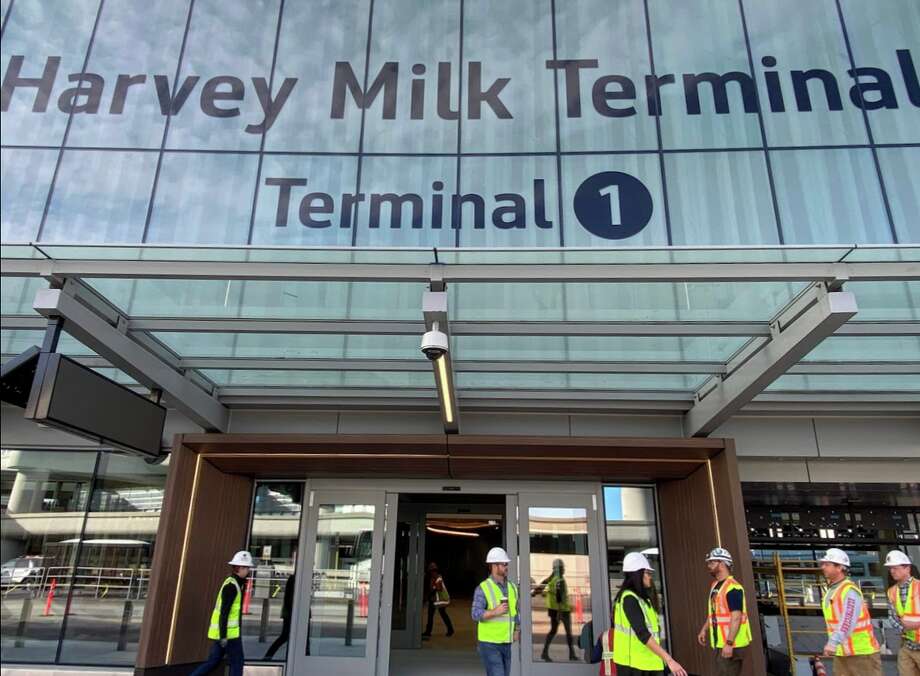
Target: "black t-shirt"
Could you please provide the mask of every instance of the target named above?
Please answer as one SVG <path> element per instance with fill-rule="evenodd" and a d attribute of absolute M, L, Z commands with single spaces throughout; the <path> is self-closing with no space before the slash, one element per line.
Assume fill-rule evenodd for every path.
<path fill-rule="evenodd" d="M 744 598 L 742 589 L 733 589 L 727 593 L 726 598 L 727 604 L 730 612 L 738 611 L 743 613 Z M 711 632 L 714 642 L 717 642 L 717 626 L 716 619 L 714 615 L 715 605 L 714 601 L 716 596 L 726 581 L 723 580 L 716 583 L 716 585 L 712 588 L 710 596 L 710 607 L 713 611 L 711 618 Z"/>
<path fill-rule="evenodd" d="M 630 595 L 625 597 L 623 601 L 623 609 L 632 629 L 641 643 L 645 644 L 652 635 L 650 630 L 646 623 L 646 619 L 639 601 L 636 597 Z"/>

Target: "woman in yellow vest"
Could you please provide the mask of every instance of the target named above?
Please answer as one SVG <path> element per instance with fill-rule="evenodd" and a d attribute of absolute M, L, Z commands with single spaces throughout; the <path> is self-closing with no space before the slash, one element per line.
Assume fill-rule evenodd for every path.
<path fill-rule="evenodd" d="M 253 565 L 253 560 L 249 551 L 238 551 L 228 563 L 232 568 L 232 574 L 224 580 L 218 593 L 214 608 L 211 615 L 207 636 L 213 643 L 207 660 L 192 672 L 191 676 L 204 676 L 218 667 L 226 655 L 230 668 L 230 676 L 242 676 L 243 672 L 244 655 L 240 630 L 242 618 L 242 603 L 245 581 Z"/>
<path fill-rule="evenodd" d="M 616 665 L 616 676 L 647 676 L 653 674 L 662 675 L 666 664 L 674 676 L 687 676 L 687 672 L 659 645 L 660 623 L 657 608 L 657 600 L 652 581 L 652 569 L 645 555 L 633 552 L 626 555 L 623 565 L 624 581 L 614 601 L 614 614 L 613 661 Z"/>
<path fill-rule="evenodd" d="M 833 668 L 834 676 L 882 676 L 879 646 L 872 627 L 871 618 L 860 588 L 848 577 L 850 562 L 848 555 L 838 548 L 830 548 L 819 562 L 829 586 L 822 600 L 822 609 L 827 627 L 828 640 L 822 654 L 834 657 Z"/>
<path fill-rule="evenodd" d="M 920 581 L 912 576 L 912 560 L 903 552 L 894 549 L 887 555 L 885 565 L 888 569 L 894 584 L 888 589 L 889 617 L 901 632 L 901 645 L 898 654 L 898 666 L 899 676 L 920 676 Z"/>

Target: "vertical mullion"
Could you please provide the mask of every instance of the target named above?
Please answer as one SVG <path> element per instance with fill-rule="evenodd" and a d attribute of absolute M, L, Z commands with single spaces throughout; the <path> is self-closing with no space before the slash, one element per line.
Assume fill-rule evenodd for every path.
<path fill-rule="evenodd" d="M 663 146 L 663 140 L 660 121 L 662 110 L 660 88 L 656 86 L 655 91 L 655 102 L 657 113 L 655 118 L 659 163 L 661 176 L 662 194 L 665 215 L 667 239 L 667 245 L 672 247 L 673 243 L 672 229 L 669 206 Z M 654 57 L 651 25 L 648 0 L 643 0 L 650 70 L 653 77 L 657 79 Z"/>
<path fill-rule="evenodd" d="M 462 195 L 461 181 L 462 147 L 462 121 L 464 113 L 463 107 L 464 39 L 464 24 L 465 0 L 459 0 L 459 10 L 460 14 L 459 29 L 458 81 L 458 107 L 456 157 L 455 195 Z M 459 249 L 462 224 L 462 204 L 458 203 L 458 209 L 455 215 L 453 208 L 453 199 L 451 199 L 451 226 L 453 227 L 455 217 L 457 226 L 455 230 L 455 247 Z"/>
<path fill-rule="evenodd" d="M 890 205 L 889 200 L 878 157 L 878 153 L 867 111 L 864 105 L 860 105 L 869 143 L 879 182 L 880 189 L 892 238 L 892 243 L 897 244 L 898 238 Z M 835 0 L 837 12 L 847 52 L 850 65 L 853 70 L 857 68 L 840 0 Z M 854 77 L 855 85 L 858 89 L 862 101 L 863 99 L 863 86 L 858 77 Z"/>
<path fill-rule="evenodd" d="M 82 554 L 88 519 L 92 506 L 92 502 L 96 488 L 103 452 L 95 452 L 95 460 L 87 494 L 86 502 L 78 541 L 75 549 L 70 583 L 68 590 L 61 626 L 59 630 L 57 646 L 53 663 L 59 665 L 64 642 L 66 636 L 66 632 L 77 572 Z"/>
<path fill-rule="evenodd" d="M 261 137 L 258 158 L 256 179 L 254 188 L 247 244 L 251 246 L 253 237 L 255 220 L 260 187 L 262 168 L 267 134 L 268 130 L 264 128 Z M 285 0 L 279 0 L 278 15 L 272 60 L 271 64 L 269 80 L 269 97 L 273 91 L 274 78 L 275 74 L 285 3 Z"/>
<path fill-rule="evenodd" d="M 374 7 L 374 0 L 370 0 L 368 20 L 363 83 L 363 91 L 367 93 L 371 54 Z M 363 164 L 366 111 L 367 106 L 361 106 L 361 118 L 356 176 L 356 184 L 355 195 L 360 195 Z M 352 215 L 352 247 L 356 246 L 357 239 L 358 215 L 360 208 L 360 201 L 356 199 Z"/>
<path fill-rule="evenodd" d="M 167 111 L 153 182 L 145 220 L 141 243 L 146 243 L 149 231 L 163 158 L 172 115 L 172 102 L 175 98 L 181 70 L 195 4 L 195 0 L 190 0 L 185 27 L 181 44 L 171 91 L 169 107 Z"/>
<path fill-rule="evenodd" d="M 755 103 L 757 107 L 758 117 L 772 202 L 774 212 L 779 244 L 784 244 L 785 240 L 776 191 L 772 164 L 766 132 L 760 93 L 753 58 L 753 54 L 744 6 L 744 0 L 738 0 L 743 33 L 752 80 L 754 81 Z"/>
<path fill-rule="evenodd" d="M 13 5 L 15 4 L 15 0 L 10 0 L 10 3 L 5 14 L 2 18 L 2 26 L 0 26 L 0 37 L 5 31 L 5 29 L 12 11 Z"/>
<path fill-rule="evenodd" d="M 561 139 L 559 87 L 559 69 L 555 68 L 553 73 L 554 83 L 555 141 L 555 155 L 557 175 L 557 196 L 559 227 L 559 239 L 560 247 L 565 247 L 564 229 L 563 189 L 561 159 Z M 556 0 L 550 0 L 551 8 L 552 50 L 554 62 L 558 60 L 558 50 L 556 16 Z"/>
<path fill-rule="evenodd" d="M 53 172 L 45 202 L 41 219 L 35 237 L 35 241 L 40 241 L 45 226 L 58 176 L 74 115 L 74 109 L 77 104 L 78 94 L 71 99 L 71 105 L 61 142 L 55 167 Z M 77 82 L 77 91 L 81 91 L 84 80 L 83 75 L 87 69 L 93 46 L 96 33 L 104 6 L 105 0 L 100 0 L 97 10 L 84 58 L 80 76 Z"/>

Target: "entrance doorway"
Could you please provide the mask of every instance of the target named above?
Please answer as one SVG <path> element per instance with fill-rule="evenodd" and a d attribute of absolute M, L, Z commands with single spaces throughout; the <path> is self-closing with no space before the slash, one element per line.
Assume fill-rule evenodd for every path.
<path fill-rule="evenodd" d="M 490 547 L 505 546 L 506 505 L 503 495 L 465 495 L 461 502 L 453 495 L 407 493 L 399 495 L 390 646 L 390 672 L 394 674 L 467 674 L 476 672 L 479 662 L 476 652 L 476 626 L 471 617 L 471 604 L 475 587 L 486 575 L 485 558 Z M 438 596 L 436 586 L 447 592 Z"/>
<path fill-rule="evenodd" d="M 448 486 L 429 480 L 395 481 L 383 488 L 378 481 L 309 480 L 300 538 L 304 575 L 299 574 L 292 624 L 292 644 L 286 673 L 295 675 L 321 673 L 325 676 L 437 674 L 463 676 L 483 673 L 476 649 L 476 627 L 469 614 L 475 588 L 488 574 L 484 561 L 491 546 L 503 546 L 510 556 L 509 577 L 519 588 L 520 640 L 512 646 L 512 675 L 585 675 L 597 672 L 585 657 L 592 640 L 591 618 L 609 616 L 606 554 L 601 485 L 593 482 L 517 482 L 467 481 Z M 429 565 L 434 563 L 451 597 L 443 615 L 435 608 L 430 639 L 427 634 L 430 585 Z"/>

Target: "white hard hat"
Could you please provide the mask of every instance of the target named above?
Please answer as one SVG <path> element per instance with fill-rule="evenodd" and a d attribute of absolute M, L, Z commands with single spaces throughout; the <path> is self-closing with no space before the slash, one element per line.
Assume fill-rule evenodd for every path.
<path fill-rule="evenodd" d="M 731 566 L 733 562 L 732 556 L 728 550 L 720 547 L 716 547 L 710 551 L 705 560 L 708 562 L 711 561 L 721 561 Z"/>
<path fill-rule="evenodd" d="M 892 567 L 906 565 L 911 565 L 912 563 L 911 559 L 903 552 L 898 550 L 889 551 L 884 565 L 887 567 Z"/>
<path fill-rule="evenodd" d="M 850 567 L 850 560 L 847 554 L 842 550 L 838 548 L 829 548 L 826 552 L 825 556 L 818 561 L 821 562 L 827 562 L 841 565 L 846 567 Z"/>
<path fill-rule="evenodd" d="M 500 547 L 494 547 L 487 552 L 486 563 L 490 564 L 495 563 L 510 563 L 510 559 L 506 551 Z"/>
<path fill-rule="evenodd" d="M 246 567 L 250 568 L 254 565 L 252 556 L 250 552 L 245 550 L 241 550 L 236 553 L 228 563 L 229 565 L 233 566 Z"/>
<path fill-rule="evenodd" d="M 636 552 L 632 552 L 625 555 L 623 562 L 623 572 L 626 573 L 647 570 L 651 571 L 655 570 L 651 566 L 647 558 L 643 554 Z"/>

